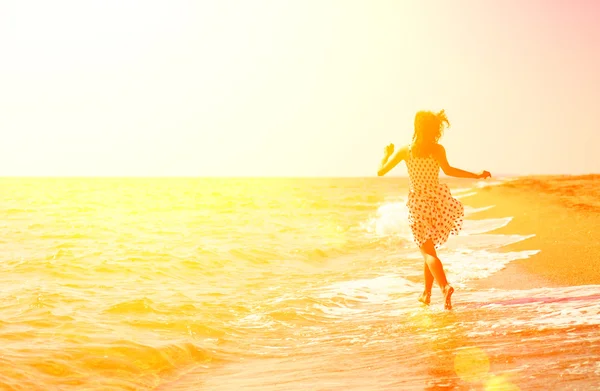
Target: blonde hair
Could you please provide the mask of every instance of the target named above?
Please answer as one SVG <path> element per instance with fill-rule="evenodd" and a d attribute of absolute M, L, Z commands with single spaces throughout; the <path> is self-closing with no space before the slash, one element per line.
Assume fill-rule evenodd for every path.
<path fill-rule="evenodd" d="M 430 111 L 420 111 L 416 113 L 414 123 L 414 132 L 412 142 L 412 150 L 416 149 L 420 152 L 425 152 L 433 144 L 437 144 L 443 133 L 444 129 L 450 126 L 450 124 L 444 110 L 442 110 L 436 114 Z"/>

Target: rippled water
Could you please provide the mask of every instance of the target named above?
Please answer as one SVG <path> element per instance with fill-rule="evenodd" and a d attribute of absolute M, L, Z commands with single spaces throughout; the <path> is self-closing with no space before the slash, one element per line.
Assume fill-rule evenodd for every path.
<path fill-rule="evenodd" d="M 469 207 L 463 235 L 452 238 L 440 253 L 450 279 L 457 288 L 454 311 L 443 311 L 439 291 L 434 291 L 432 307 L 422 307 L 415 299 L 422 290 L 422 259 L 410 239 L 404 204 L 405 179 L 1 179 L 0 230 L 0 390 L 549 390 L 600 390 L 600 285 L 514 291 L 504 290 L 474 291 L 473 281 L 488 277 L 511 261 L 535 255 L 539 249 L 501 253 L 501 246 L 523 240 L 536 232 L 504 235 L 488 233 L 511 222 L 511 216 L 475 221 L 478 211 Z M 455 182 L 455 195 L 477 193 L 478 183 Z"/>

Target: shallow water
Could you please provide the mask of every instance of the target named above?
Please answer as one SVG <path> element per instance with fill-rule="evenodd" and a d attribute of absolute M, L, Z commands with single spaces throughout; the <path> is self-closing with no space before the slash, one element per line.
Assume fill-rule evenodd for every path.
<path fill-rule="evenodd" d="M 488 277 L 512 261 L 536 254 L 538 249 L 501 253 L 501 246 L 526 239 L 535 232 L 506 235 L 488 233 L 510 223 L 512 215 L 476 221 L 478 210 L 468 207 L 464 231 L 439 252 L 456 291 L 453 311 L 443 311 L 440 291 L 434 291 L 432 307 L 422 307 L 415 299 L 422 290 L 422 259 L 410 239 L 404 204 L 406 180 L 392 178 L 340 179 L 2 179 L 0 201 L 0 281 L 0 390 L 451 390 L 600 390 L 600 285 L 514 291 L 504 290 L 474 291 L 473 281 Z M 459 181 L 451 183 L 457 197 L 479 191 L 481 184 Z"/>

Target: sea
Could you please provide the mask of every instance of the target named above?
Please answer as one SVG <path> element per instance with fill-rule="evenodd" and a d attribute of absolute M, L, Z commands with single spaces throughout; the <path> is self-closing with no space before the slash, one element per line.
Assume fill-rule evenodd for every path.
<path fill-rule="evenodd" d="M 467 201 L 485 187 L 502 182 L 448 181 L 454 195 L 465 203 L 465 226 L 460 235 L 452 237 L 438 252 L 455 291 L 452 311 L 444 310 L 441 291 L 435 286 L 430 307 L 416 301 L 423 289 L 423 260 L 411 237 L 406 211 L 407 178 L 0 178 L 0 390 L 49 391 L 94 390 L 322 391 L 429 390 L 600 390 L 600 285 L 524 289 L 476 289 L 476 281 L 491 277 L 511 262 L 535 256 L 540 250 L 507 251 L 502 247 L 529 239 L 535 232 L 500 234 L 492 232 L 511 223 L 512 215 L 483 219 L 477 213 L 495 206 L 472 208 Z"/>

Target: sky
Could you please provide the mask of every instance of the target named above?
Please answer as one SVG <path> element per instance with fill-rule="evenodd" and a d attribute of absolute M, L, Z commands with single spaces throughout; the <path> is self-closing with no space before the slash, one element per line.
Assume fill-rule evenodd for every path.
<path fill-rule="evenodd" d="M 490 170 L 493 174 L 569 174 L 600 173 L 600 22 L 600 2 L 579 0 L 416 0 L 180 1 L 122 0 L 56 1 L 0 0 L 0 176 L 375 176 L 385 145 L 391 142 L 399 146 L 410 142 L 416 111 L 445 109 L 452 125 L 442 138 L 451 165 L 472 171 Z M 397 167 L 390 175 L 406 175 L 406 167 Z"/>

